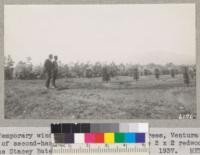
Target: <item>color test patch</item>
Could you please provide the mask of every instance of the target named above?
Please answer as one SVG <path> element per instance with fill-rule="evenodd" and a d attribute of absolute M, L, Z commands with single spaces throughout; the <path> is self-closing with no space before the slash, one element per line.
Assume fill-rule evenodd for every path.
<path fill-rule="evenodd" d="M 55 133 L 54 135 L 54 139 L 55 143 L 64 143 L 64 134 L 60 133 Z"/>
<path fill-rule="evenodd" d="M 85 143 L 85 137 L 83 133 L 75 133 L 74 136 L 74 143 L 79 144 Z"/>
<path fill-rule="evenodd" d="M 123 133 L 115 133 L 115 143 L 124 143 L 125 141 L 125 134 Z"/>
<path fill-rule="evenodd" d="M 80 126 L 81 130 L 80 128 L 81 133 L 90 133 L 90 130 L 91 128 L 89 123 L 82 123 Z"/>
<path fill-rule="evenodd" d="M 104 133 L 95 133 L 95 143 L 104 143 Z"/>
<path fill-rule="evenodd" d="M 72 133 L 67 133 L 63 134 L 65 135 L 64 141 L 66 142 L 64 143 L 74 143 L 74 134 Z"/>
<path fill-rule="evenodd" d="M 125 143 L 136 143 L 136 134 L 134 133 L 125 133 Z"/>
<path fill-rule="evenodd" d="M 114 133 L 104 133 L 104 143 L 114 143 Z"/>
<path fill-rule="evenodd" d="M 145 143 L 145 133 L 137 133 L 136 136 L 136 143 Z"/>
<path fill-rule="evenodd" d="M 95 134 L 93 133 L 85 133 L 85 143 L 95 143 Z"/>

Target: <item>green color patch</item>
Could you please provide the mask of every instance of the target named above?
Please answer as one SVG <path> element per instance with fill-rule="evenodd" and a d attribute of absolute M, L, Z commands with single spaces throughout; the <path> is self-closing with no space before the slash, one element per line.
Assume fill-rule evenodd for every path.
<path fill-rule="evenodd" d="M 125 134 L 123 133 L 115 133 L 115 143 L 124 143 L 125 141 Z"/>

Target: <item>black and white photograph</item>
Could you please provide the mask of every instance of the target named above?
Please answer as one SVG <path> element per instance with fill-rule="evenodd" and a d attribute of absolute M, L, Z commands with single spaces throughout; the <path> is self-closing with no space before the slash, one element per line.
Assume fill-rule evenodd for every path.
<path fill-rule="evenodd" d="M 183 4 L 113 4 L 45 5 L 4 5 L 4 90 L 5 94 L 4 99 L 4 119 L 98 119 L 182 119 L 186 118 L 195 119 L 197 111 L 196 98 L 196 27 L 195 4 L 189 3 Z"/>

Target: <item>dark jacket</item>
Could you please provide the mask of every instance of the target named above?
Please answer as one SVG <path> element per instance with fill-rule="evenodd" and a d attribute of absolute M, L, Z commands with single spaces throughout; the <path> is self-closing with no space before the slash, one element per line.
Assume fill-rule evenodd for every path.
<path fill-rule="evenodd" d="M 48 59 L 46 61 L 45 59 L 44 68 L 44 72 L 46 73 L 47 72 L 51 72 L 52 70 L 53 65 L 51 61 Z"/>
<path fill-rule="evenodd" d="M 58 65 L 57 61 L 53 61 L 52 66 L 52 70 L 53 72 L 57 72 L 58 70 Z"/>

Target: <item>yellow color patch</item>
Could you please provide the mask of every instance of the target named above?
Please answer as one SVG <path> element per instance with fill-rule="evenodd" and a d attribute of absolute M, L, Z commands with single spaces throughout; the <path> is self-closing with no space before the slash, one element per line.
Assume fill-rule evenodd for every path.
<path fill-rule="evenodd" d="M 104 143 L 114 143 L 114 133 L 104 133 Z"/>

